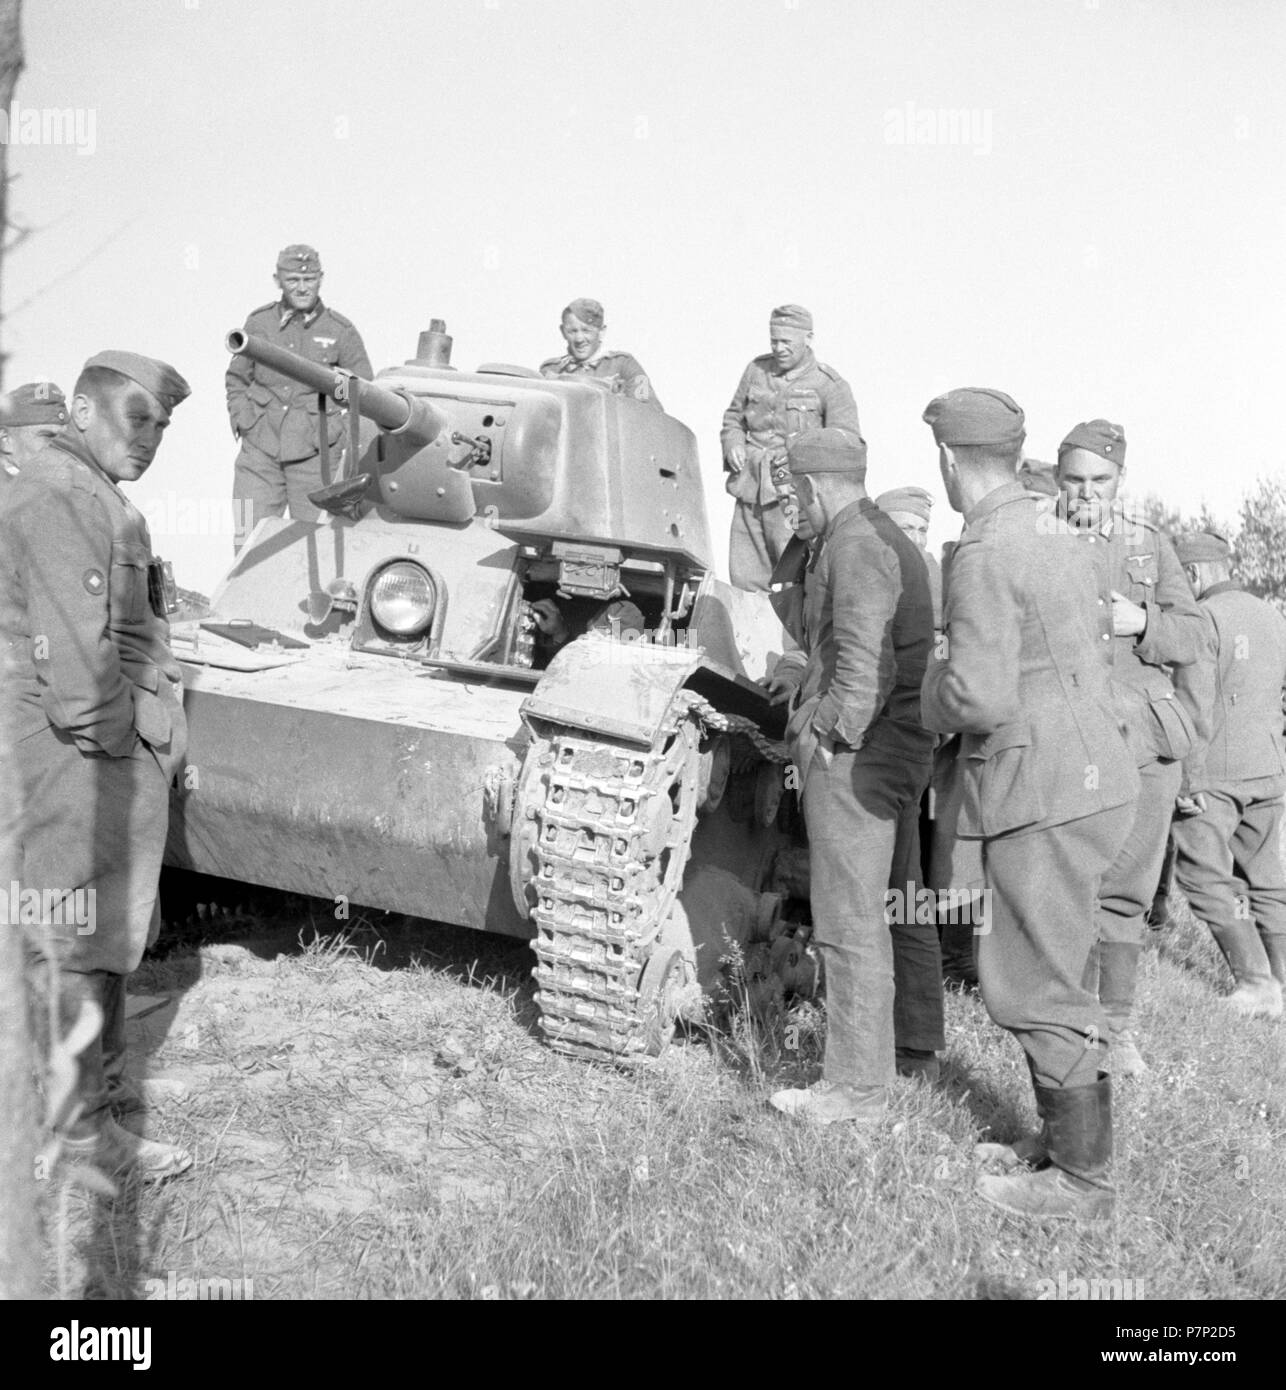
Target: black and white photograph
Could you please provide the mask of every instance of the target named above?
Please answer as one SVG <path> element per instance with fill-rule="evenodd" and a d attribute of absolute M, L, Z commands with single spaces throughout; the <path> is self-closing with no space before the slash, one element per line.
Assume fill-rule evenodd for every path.
<path fill-rule="evenodd" d="M 1286 5 L 1251 0 L 0 0 L 0 1298 L 49 1303 L 20 1337 L 34 1368 L 83 1361 L 172 1375 L 209 1339 L 212 1370 L 237 1361 L 218 1304 L 295 1306 L 286 1327 L 321 1302 L 929 1301 L 948 1315 L 929 1362 L 1002 1334 L 945 1304 L 1075 1302 L 1022 1344 L 1075 1370 L 1114 1363 L 1266 1363 L 1277 1338 L 1249 1307 L 1286 1299 L 1286 739 L 1286 464 L 1281 457 L 1286 271 Z"/>

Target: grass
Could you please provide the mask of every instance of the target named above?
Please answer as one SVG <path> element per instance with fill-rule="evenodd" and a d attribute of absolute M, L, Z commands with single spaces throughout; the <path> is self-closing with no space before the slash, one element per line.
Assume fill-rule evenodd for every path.
<path fill-rule="evenodd" d="M 114 1202 L 74 1193 L 60 1251 L 70 1258 L 70 1293 L 145 1296 L 149 1279 L 251 1279 L 254 1298 L 435 1297 L 500 1299 L 688 1297 L 1034 1299 L 1065 1278 L 1129 1279 L 1146 1298 L 1279 1299 L 1286 1295 L 1286 1111 L 1281 1024 L 1236 1019 L 1223 1007 L 1224 966 L 1179 899 L 1178 923 L 1144 957 L 1139 1029 L 1152 1070 L 1116 1090 L 1118 1218 L 1105 1228 L 1018 1224 L 972 1197 L 977 1139 L 1016 1137 L 1035 1121 L 1019 1047 L 992 1025 L 976 997 L 950 993 L 945 1086 L 898 1085 L 891 1124 L 876 1135 L 792 1126 L 765 1106 L 769 1091 L 813 1076 L 823 1035 L 819 1009 L 806 1004 L 765 1025 L 738 1014 L 722 1037 L 681 1039 L 655 1067 L 626 1073 L 560 1059 L 537 1041 L 528 949 L 521 944 L 394 918 L 336 924 L 305 900 L 279 900 L 245 915 L 207 919 L 140 970 L 133 991 L 173 993 L 173 1005 L 132 1025 L 134 1056 L 153 1073 L 186 1078 L 192 1097 L 150 1116 L 151 1131 L 194 1151 L 192 1174 L 159 1189 L 128 1188 Z M 51 1228 L 59 1201 L 53 1183 L 46 1198 Z"/>

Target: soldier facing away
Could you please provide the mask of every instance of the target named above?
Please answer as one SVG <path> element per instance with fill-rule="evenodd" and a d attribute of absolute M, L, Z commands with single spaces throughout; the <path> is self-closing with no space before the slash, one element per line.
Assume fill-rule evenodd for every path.
<path fill-rule="evenodd" d="M 1185 762 L 1185 786 L 1173 832 L 1176 851 L 1175 875 L 1195 915 L 1209 927 L 1233 975 L 1236 987 L 1228 1002 L 1240 1014 L 1278 1018 L 1283 1014 L 1282 988 L 1286 983 L 1286 882 L 1280 848 L 1286 769 L 1282 724 L 1283 696 L 1286 691 L 1286 619 L 1268 603 L 1245 592 L 1232 577 L 1230 548 L 1222 537 L 1207 532 L 1179 537 L 1174 548 L 1206 617 L 1215 658 L 1211 664 L 1209 733 Z"/>
<path fill-rule="evenodd" d="M 190 391 L 173 367 L 133 353 L 109 350 L 89 359 L 77 380 L 63 432 L 22 468 L 0 519 L 0 631 L 12 650 L 17 755 L 26 805 L 21 872 L 24 889 L 86 903 L 88 914 L 53 913 L 36 949 L 58 964 L 64 1034 L 86 1001 L 101 1010 L 101 1027 L 77 1059 L 77 1113 L 60 1127 L 64 1152 L 111 1172 L 131 1170 L 148 1181 L 182 1172 L 192 1160 L 182 1149 L 136 1137 L 113 1118 L 139 1110 L 139 1098 L 125 1080 L 125 982 L 159 932 L 158 882 L 168 823 L 170 782 L 187 745 L 180 668 L 170 650 L 163 587 L 144 518 L 119 488 L 149 469 L 173 411 Z"/>
<path fill-rule="evenodd" d="M 1060 444 L 1056 476 L 1060 492 L 1058 509 L 1075 531 L 1099 578 L 1099 608 L 1111 617 L 1113 659 L 1112 682 L 1141 781 L 1136 817 L 1102 883 L 1098 914 L 1098 947 L 1089 967 L 1110 1027 L 1109 1067 L 1118 1078 L 1145 1070 L 1131 1024 L 1147 912 L 1160 874 L 1171 817 L 1182 779 L 1182 762 L 1197 732 L 1182 670 L 1172 680 L 1166 668 L 1190 668 L 1205 650 L 1204 624 L 1169 540 L 1149 521 L 1124 513 L 1117 500 L 1124 473 L 1126 442 L 1122 427 L 1099 418 L 1076 426 Z"/>
<path fill-rule="evenodd" d="M 966 387 L 934 399 L 923 414 L 934 433 L 946 495 L 967 524 L 950 560 L 945 607 L 945 649 L 932 655 L 921 691 L 925 726 L 962 737 L 960 774 L 966 784 L 955 833 L 982 841 L 986 883 L 991 897 L 991 930 L 979 937 L 978 968 L 984 1002 L 993 1019 L 1016 1036 L 1029 1064 L 1044 1135 L 1004 1154 L 1011 1164 L 1023 1157 L 1050 1165 L 1037 1172 L 982 1175 L 976 1189 L 986 1200 L 1019 1216 L 1100 1219 L 1113 1209 L 1110 1079 L 1104 1074 L 1103 1014 L 1096 995 L 1083 982 L 1093 942 L 1099 882 L 1133 817 L 1138 781 L 1116 715 L 1108 678 L 1108 648 L 1101 640 L 1094 569 L 1065 525 L 1042 510 L 1016 477 L 1025 432 L 1023 411 L 1004 392 Z"/>
<path fill-rule="evenodd" d="M 64 394 L 58 386 L 47 380 L 22 385 L 0 396 L 0 460 L 6 477 L 11 478 L 20 473 L 24 465 L 58 435 L 68 418 Z"/>
<path fill-rule="evenodd" d="M 316 521 L 322 514 L 308 497 L 339 475 L 339 450 L 330 456 L 335 475 L 323 479 L 319 451 L 318 392 L 241 355 L 233 357 L 225 377 L 227 405 L 233 432 L 240 445 L 234 472 L 235 547 L 238 551 L 259 519 L 284 515 L 288 506 L 294 520 Z M 317 251 L 308 245 L 288 245 L 278 256 L 274 278 L 282 297 L 253 311 L 245 322 L 245 331 L 327 367 L 342 369 L 369 380 L 373 371 L 360 335 L 350 320 L 324 304 L 319 297 L 323 274 Z M 344 419 L 338 411 L 329 411 L 328 445 L 340 445 Z"/>
<path fill-rule="evenodd" d="M 817 361 L 812 350 L 813 320 L 810 312 L 798 305 L 783 305 L 770 314 L 770 352 L 752 360 L 743 373 L 722 422 L 721 441 L 727 491 L 737 500 L 729 540 L 729 572 L 732 585 L 747 590 L 768 590 L 772 572 L 792 535 L 781 508 L 775 477 L 785 475 L 788 443 L 805 432 L 820 427 L 841 428 L 860 436 L 857 409 L 849 386 L 833 368 Z"/>
<path fill-rule="evenodd" d="M 540 367 L 541 375 L 548 378 L 563 377 L 592 380 L 610 391 L 662 409 L 645 370 L 630 353 L 605 348 L 602 341 L 605 330 L 605 312 L 599 301 L 579 297 L 567 305 L 561 316 L 560 330 L 567 347 L 567 353 L 545 360 Z"/>

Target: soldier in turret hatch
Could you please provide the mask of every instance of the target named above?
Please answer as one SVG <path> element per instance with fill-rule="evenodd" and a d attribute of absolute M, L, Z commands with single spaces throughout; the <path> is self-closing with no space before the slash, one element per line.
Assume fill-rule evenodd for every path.
<path fill-rule="evenodd" d="M 602 341 L 605 330 L 605 312 L 599 301 L 579 297 L 567 305 L 562 314 L 560 330 L 567 347 L 567 353 L 545 360 L 540 367 L 541 375 L 548 378 L 592 379 L 613 393 L 621 394 L 662 409 L 646 373 L 640 363 L 629 353 L 605 348 Z"/>

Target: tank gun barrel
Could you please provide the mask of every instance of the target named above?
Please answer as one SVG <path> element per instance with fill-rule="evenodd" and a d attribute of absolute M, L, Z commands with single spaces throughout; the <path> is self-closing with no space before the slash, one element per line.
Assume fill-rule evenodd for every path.
<path fill-rule="evenodd" d="M 422 444 L 431 443 L 450 423 L 446 414 L 429 402 L 400 390 L 390 390 L 344 371 L 318 364 L 258 336 L 236 329 L 227 334 L 224 345 L 231 354 L 244 356 L 346 406 L 356 405 L 358 413 L 389 433 L 414 437 Z"/>

